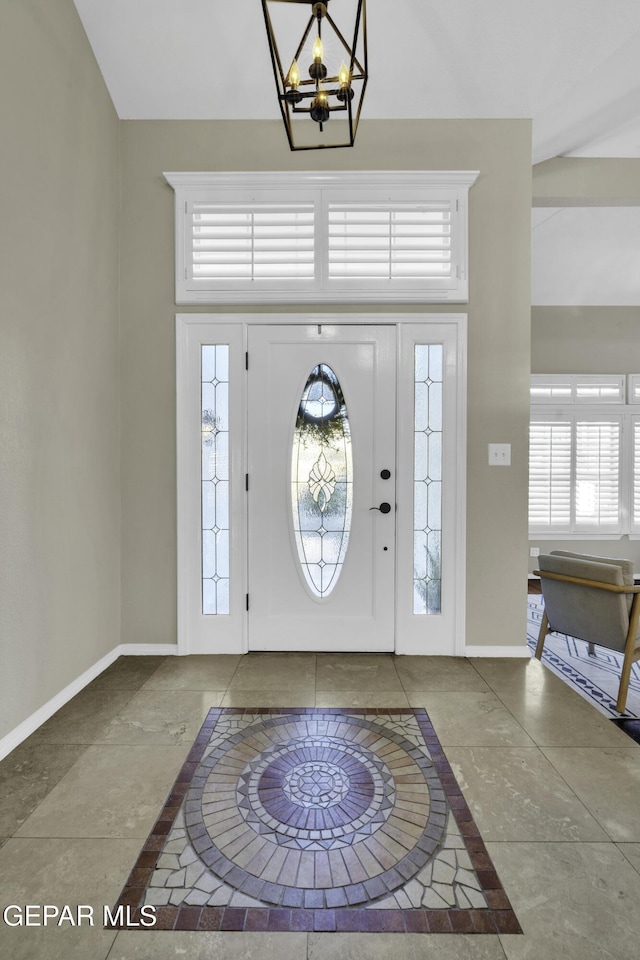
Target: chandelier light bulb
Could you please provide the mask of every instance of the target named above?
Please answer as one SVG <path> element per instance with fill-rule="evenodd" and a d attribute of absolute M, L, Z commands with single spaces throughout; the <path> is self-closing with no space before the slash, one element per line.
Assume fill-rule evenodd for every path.
<path fill-rule="evenodd" d="M 340 87 L 336 94 L 338 100 L 345 104 L 347 100 L 351 101 L 354 96 L 354 92 L 351 87 L 351 73 L 343 61 L 339 71 L 339 79 Z"/>
<path fill-rule="evenodd" d="M 321 125 L 329 119 L 330 115 L 330 110 L 326 91 L 319 84 L 316 96 L 311 103 L 310 114 L 312 119 Z"/>
<path fill-rule="evenodd" d="M 298 88 L 300 81 L 300 71 L 296 60 L 294 59 L 292 63 L 286 79 L 286 84 L 289 88 L 284 95 L 287 102 L 295 107 L 303 98 L 302 94 L 299 92 Z"/>
<path fill-rule="evenodd" d="M 292 62 L 288 75 L 287 80 L 288 85 L 293 89 L 297 89 L 299 85 L 300 81 L 300 71 L 296 60 L 294 59 Z"/>
<path fill-rule="evenodd" d="M 309 68 L 309 74 L 311 78 L 317 81 L 325 79 L 327 75 L 327 67 L 322 63 L 323 53 L 323 43 L 319 34 L 314 41 L 312 52 L 313 62 Z"/>

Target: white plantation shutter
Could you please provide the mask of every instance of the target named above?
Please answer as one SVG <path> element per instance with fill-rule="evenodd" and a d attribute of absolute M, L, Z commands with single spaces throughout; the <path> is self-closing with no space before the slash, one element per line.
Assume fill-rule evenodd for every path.
<path fill-rule="evenodd" d="M 571 455 L 572 425 L 570 421 L 534 421 L 530 424 L 529 510 L 529 525 L 533 528 L 554 528 L 558 530 L 568 530 L 571 522 Z"/>
<path fill-rule="evenodd" d="M 575 511 L 576 528 L 618 528 L 620 516 L 620 422 L 608 420 L 598 421 L 581 421 L 576 422 Z"/>
<path fill-rule="evenodd" d="M 403 203 L 328 203 L 328 275 L 330 279 L 342 279 L 421 280 L 451 278 L 453 271 L 451 233 L 451 200 L 420 205 Z"/>
<path fill-rule="evenodd" d="M 255 202 L 249 204 L 193 202 L 189 209 L 192 276 L 194 280 L 221 282 L 237 281 L 314 279 L 314 203 L 283 203 Z"/>
<path fill-rule="evenodd" d="M 559 405 L 579 403 L 584 404 L 625 404 L 625 375 L 539 375 L 531 375 L 530 397 L 532 404 Z"/>
<path fill-rule="evenodd" d="M 581 403 L 624 403 L 625 397 L 625 379 L 623 375 L 614 375 L 603 377 L 575 377 L 575 401 Z"/>
<path fill-rule="evenodd" d="M 531 379 L 530 394 L 531 403 L 551 403 L 556 404 L 570 402 L 572 398 L 573 386 L 571 377 L 550 376 L 546 377 L 536 375 L 532 375 Z"/>
<path fill-rule="evenodd" d="M 279 172 L 176 173 L 164 174 L 175 191 L 176 257 L 176 303 L 291 302 L 466 302 L 468 298 L 468 193 L 478 174 L 474 171 L 336 171 L 309 173 Z"/>

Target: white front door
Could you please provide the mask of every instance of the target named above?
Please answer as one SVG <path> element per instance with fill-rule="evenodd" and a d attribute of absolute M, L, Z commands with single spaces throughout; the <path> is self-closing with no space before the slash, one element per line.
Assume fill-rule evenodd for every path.
<path fill-rule="evenodd" d="M 394 325 L 250 325 L 248 335 L 248 643 L 251 650 L 394 651 L 394 606 L 396 497 L 396 331 Z"/>

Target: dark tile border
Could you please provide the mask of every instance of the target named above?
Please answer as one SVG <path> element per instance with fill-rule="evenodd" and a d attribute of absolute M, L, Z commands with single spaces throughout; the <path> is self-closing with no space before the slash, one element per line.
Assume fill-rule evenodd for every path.
<path fill-rule="evenodd" d="M 198 734 L 159 816 L 135 864 L 112 913 L 115 918 L 120 907 L 125 920 L 108 925 L 110 929 L 133 929 L 254 932 L 383 932 L 411 933 L 521 934 L 522 930 L 426 711 L 422 708 L 329 708 L 323 707 L 245 708 L 212 708 Z M 353 716 L 402 715 L 415 716 L 471 861 L 489 905 L 487 909 L 387 909 L 357 908 L 315 909 L 272 907 L 220 907 L 168 906 L 155 908 L 155 926 L 146 926 L 140 909 L 146 888 L 220 715 L 256 715 L 337 715 Z"/>

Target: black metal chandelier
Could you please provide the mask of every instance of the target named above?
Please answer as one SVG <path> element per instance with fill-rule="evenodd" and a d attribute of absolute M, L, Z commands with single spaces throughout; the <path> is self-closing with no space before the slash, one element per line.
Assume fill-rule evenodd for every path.
<path fill-rule="evenodd" d="M 291 150 L 320 149 L 353 146 L 368 78 L 367 65 L 366 0 L 262 0 L 262 4 L 280 108 Z M 330 1 L 335 14 L 339 8 L 341 29 L 328 11 Z"/>

